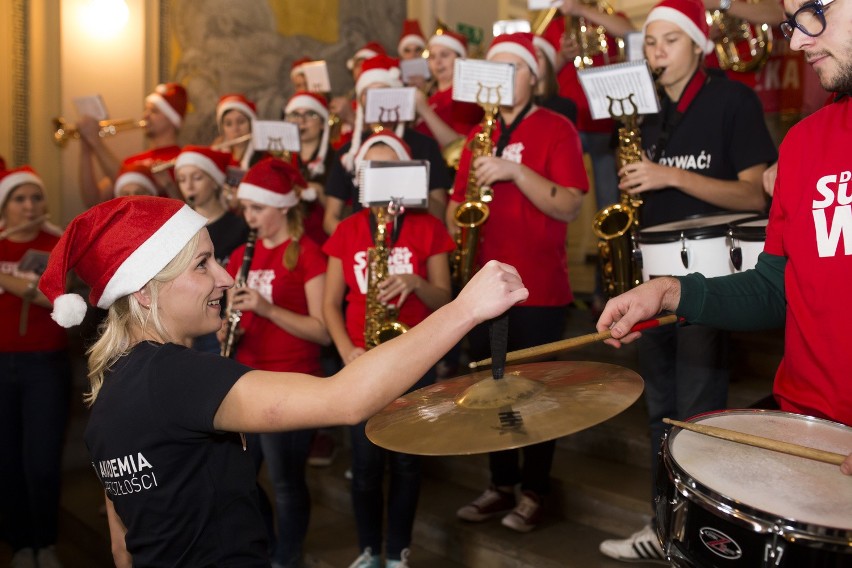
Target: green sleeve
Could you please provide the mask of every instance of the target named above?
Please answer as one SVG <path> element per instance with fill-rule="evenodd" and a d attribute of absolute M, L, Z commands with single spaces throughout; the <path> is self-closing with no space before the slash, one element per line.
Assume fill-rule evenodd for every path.
<path fill-rule="evenodd" d="M 680 301 L 676 313 L 690 322 L 733 331 L 748 331 L 778 328 L 784 326 L 786 307 L 784 288 L 784 272 L 786 264 L 786 257 L 764 253 L 759 255 L 756 267 L 738 274 L 708 279 L 697 273 L 677 278 L 681 285 Z"/>

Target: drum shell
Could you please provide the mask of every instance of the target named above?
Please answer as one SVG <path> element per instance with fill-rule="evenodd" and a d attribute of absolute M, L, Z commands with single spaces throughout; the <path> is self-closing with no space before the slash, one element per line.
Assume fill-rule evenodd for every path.
<path fill-rule="evenodd" d="M 765 216 L 759 216 L 738 221 L 729 224 L 729 234 L 732 265 L 735 272 L 751 269 L 756 266 L 758 255 L 763 252 L 766 236 L 766 227 L 769 219 Z M 741 261 L 740 270 L 736 268 L 733 258 L 735 247 L 740 249 Z"/>
<path fill-rule="evenodd" d="M 656 480 L 658 495 L 656 506 L 657 531 L 665 552 L 674 566 L 704 568 L 771 568 L 836 568 L 852 566 L 852 529 L 838 529 L 799 522 L 759 510 L 745 503 L 732 500 L 697 480 L 678 464 L 672 455 L 673 435 L 665 436 L 661 445 L 659 473 Z M 830 422 L 783 412 L 752 410 L 734 410 L 704 415 L 690 420 L 697 421 L 709 416 L 734 413 L 783 415 L 835 425 Z M 714 552 L 705 540 L 726 551 L 727 556 Z"/>
<path fill-rule="evenodd" d="M 728 241 L 729 224 L 738 220 L 756 217 L 755 212 L 723 212 L 717 214 L 694 216 L 680 221 L 648 227 L 639 231 L 636 240 L 642 259 L 642 274 L 644 282 L 659 276 L 683 276 L 697 271 L 707 277 L 723 276 L 736 272 L 731 262 Z M 683 261 L 684 252 L 687 257 L 687 265 Z"/>

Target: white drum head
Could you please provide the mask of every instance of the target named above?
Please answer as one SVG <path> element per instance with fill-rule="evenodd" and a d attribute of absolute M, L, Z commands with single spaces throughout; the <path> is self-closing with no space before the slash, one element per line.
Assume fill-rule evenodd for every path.
<path fill-rule="evenodd" d="M 693 217 L 682 220 L 651 226 L 643 229 L 642 232 L 651 234 L 672 231 L 686 231 L 711 227 L 720 227 L 720 236 L 726 233 L 730 223 L 755 216 L 754 212 L 735 212 L 719 214 Z"/>
<path fill-rule="evenodd" d="M 837 466 L 715 438 L 679 429 L 667 440 L 672 458 L 679 467 L 697 482 L 728 499 L 782 518 L 801 523 L 852 531 L 852 478 L 842 474 Z M 831 422 L 783 412 L 741 410 L 723 412 L 701 417 L 693 422 L 732 430 L 846 455 L 852 452 L 852 428 Z"/>

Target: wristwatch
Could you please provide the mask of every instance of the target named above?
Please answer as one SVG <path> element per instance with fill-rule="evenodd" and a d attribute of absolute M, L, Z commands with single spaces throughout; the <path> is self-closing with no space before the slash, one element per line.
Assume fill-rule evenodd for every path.
<path fill-rule="evenodd" d="M 731 4 L 732 0 L 720 0 L 719 9 L 719 10 L 723 12 L 727 12 L 731 6 Z"/>

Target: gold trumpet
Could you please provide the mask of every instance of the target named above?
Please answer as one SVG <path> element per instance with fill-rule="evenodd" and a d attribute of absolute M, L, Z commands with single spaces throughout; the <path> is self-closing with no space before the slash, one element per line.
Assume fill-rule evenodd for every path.
<path fill-rule="evenodd" d="M 145 127 L 147 123 L 145 120 L 125 119 L 112 119 L 99 121 L 99 135 L 101 138 L 117 134 L 118 132 Z M 73 126 L 69 126 L 66 120 L 61 117 L 53 118 L 54 134 L 53 133 L 54 141 L 59 147 L 64 147 L 68 140 L 73 139 L 79 139 L 81 136 L 79 130 Z"/>

